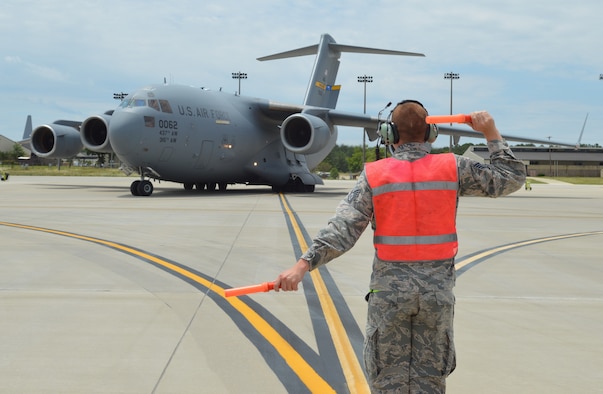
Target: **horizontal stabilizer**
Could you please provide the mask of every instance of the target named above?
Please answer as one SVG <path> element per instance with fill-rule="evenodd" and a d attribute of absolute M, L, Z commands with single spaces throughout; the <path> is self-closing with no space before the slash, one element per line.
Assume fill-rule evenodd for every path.
<path fill-rule="evenodd" d="M 262 61 L 281 59 L 287 58 L 304 56 L 313 55 L 317 53 L 318 45 L 307 46 L 309 47 L 300 48 L 267 56 L 257 58 L 257 60 Z"/>
<path fill-rule="evenodd" d="M 391 55 L 410 56 L 425 57 L 425 55 L 421 53 L 410 52 L 364 47 L 345 45 L 333 43 L 329 43 L 329 47 L 334 50 L 341 52 L 374 54 Z M 259 61 L 266 61 L 280 59 L 313 55 L 317 54 L 319 45 L 313 45 L 301 48 L 258 58 L 256 59 Z"/>
<path fill-rule="evenodd" d="M 412 52 L 389 50 L 381 49 L 355 46 L 336 44 L 330 44 L 330 46 L 337 50 L 341 52 L 355 53 L 378 54 L 387 55 L 391 55 L 412 56 L 425 57 L 425 55 L 421 53 L 416 53 Z"/>

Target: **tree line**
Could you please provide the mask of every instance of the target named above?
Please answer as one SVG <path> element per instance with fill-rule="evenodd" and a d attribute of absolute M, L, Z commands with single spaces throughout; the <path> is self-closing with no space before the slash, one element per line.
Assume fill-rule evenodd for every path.
<path fill-rule="evenodd" d="M 329 173 L 331 178 L 337 178 L 340 173 L 358 173 L 362 171 L 363 167 L 363 155 L 362 146 L 336 145 L 326 158 L 320 163 L 314 171 L 321 173 Z M 381 145 L 378 146 L 365 148 L 365 158 L 366 162 L 371 162 L 376 161 L 377 157 L 382 158 L 390 156 L 389 151 L 386 156 L 386 148 Z M 467 143 L 462 145 L 453 146 L 452 152 L 461 156 L 471 146 L 476 144 Z M 449 147 L 443 148 L 432 148 L 432 153 L 446 153 L 450 151 Z"/>

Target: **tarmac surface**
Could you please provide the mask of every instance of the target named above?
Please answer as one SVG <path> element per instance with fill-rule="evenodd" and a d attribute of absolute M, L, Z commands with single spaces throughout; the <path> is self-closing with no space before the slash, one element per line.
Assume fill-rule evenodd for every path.
<path fill-rule="evenodd" d="M 259 293 L 241 297 L 224 297 L 224 289 L 275 280 L 279 272 L 291 266 L 351 187 L 353 181 L 328 181 L 314 193 L 278 195 L 265 187 L 232 186 L 224 193 L 186 191 L 178 184 L 160 183 L 151 197 L 133 197 L 128 189 L 133 178 L 35 177 L 12 176 L 0 186 L 0 393 L 239 393 L 368 392 L 361 359 L 366 310 L 365 300 L 372 260 L 371 230 L 367 231 L 351 251 L 306 278 L 299 292 Z M 448 393 L 603 393 L 603 187 L 552 183 L 536 185 L 503 198 L 461 198 L 458 215 L 459 248 L 457 267 L 455 333 L 457 368 L 448 380 Z"/>

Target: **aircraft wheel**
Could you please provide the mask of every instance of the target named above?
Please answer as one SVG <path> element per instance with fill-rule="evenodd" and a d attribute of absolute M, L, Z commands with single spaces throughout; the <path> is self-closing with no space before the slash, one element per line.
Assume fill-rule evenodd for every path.
<path fill-rule="evenodd" d="M 315 191 L 315 185 L 305 185 L 305 190 L 306 192 L 310 192 L 310 193 Z"/>
<path fill-rule="evenodd" d="M 294 186 L 295 192 L 305 192 L 306 190 L 306 186 L 300 178 L 296 178 Z"/>
<path fill-rule="evenodd" d="M 214 182 L 212 182 L 207 184 L 207 190 L 210 191 L 215 191 L 216 187 L 216 183 Z"/>
<path fill-rule="evenodd" d="M 184 189 L 187 190 L 192 190 L 193 188 L 193 184 L 191 183 L 184 183 Z"/>
<path fill-rule="evenodd" d="M 202 191 L 204 190 L 206 185 L 204 184 L 206 183 L 196 183 L 195 186 L 198 191 Z"/>
<path fill-rule="evenodd" d="M 227 183 L 219 183 L 218 185 L 219 191 L 223 192 L 226 191 L 227 187 Z"/>
<path fill-rule="evenodd" d="M 138 195 L 143 196 L 149 196 L 152 194 L 153 190 L 153 185 L 150 181 L 146 180 L 141 181 L 137 187 L 138 191 Z"/>
<path fill-rule="evenodd" d="M 134 196 L 139 196 L 138 188 L 140 184 L 141 180 L 137 180 L 133 182 L 132 183 L 130 187 L 131 194 Z"/>

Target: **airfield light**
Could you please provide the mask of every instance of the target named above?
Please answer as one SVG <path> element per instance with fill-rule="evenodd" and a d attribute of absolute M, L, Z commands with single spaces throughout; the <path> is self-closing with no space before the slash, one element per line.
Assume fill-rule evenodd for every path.
<path fill-rule="evenodd" d="M 236 73 L 232 73 L 232 78 L 234 79 L 238 79 L 238 94 L 240 97 L 241 89 L 241 79 L 247 79 L 247 73 L 237 72 Z"/>
<path fill-rule="evenodd" d="M 358 76 L 358 82 L 360 83 L 364 83 L 364 114 L 366 114 L 366 84 L 368 83 L 372 83 L 373 81 L 373 77 L 371 76 L 367 76 L 366 74 L 362 76 Z M 363 145 L 362 150 L 363 164 L 365 163 L 366 159 L 365 148 L 366 142 L 366 133 L 363 129 Z"/>
<path fill-rule="evenodd" d="M 455 79 L 459 79 L 460 75 L 457 73 L 450 72 L 444 74 L 444 79 L 450 79 L 450 115 L 452 115 L 453 107 L 453 80 Z M 451 153 L 452 151 L 453 141 L 453 137 L 454 136 L 450 135 L 450 147 L 449 149 Z M 449 125 L 452 126 L 452 123 Z"/>

